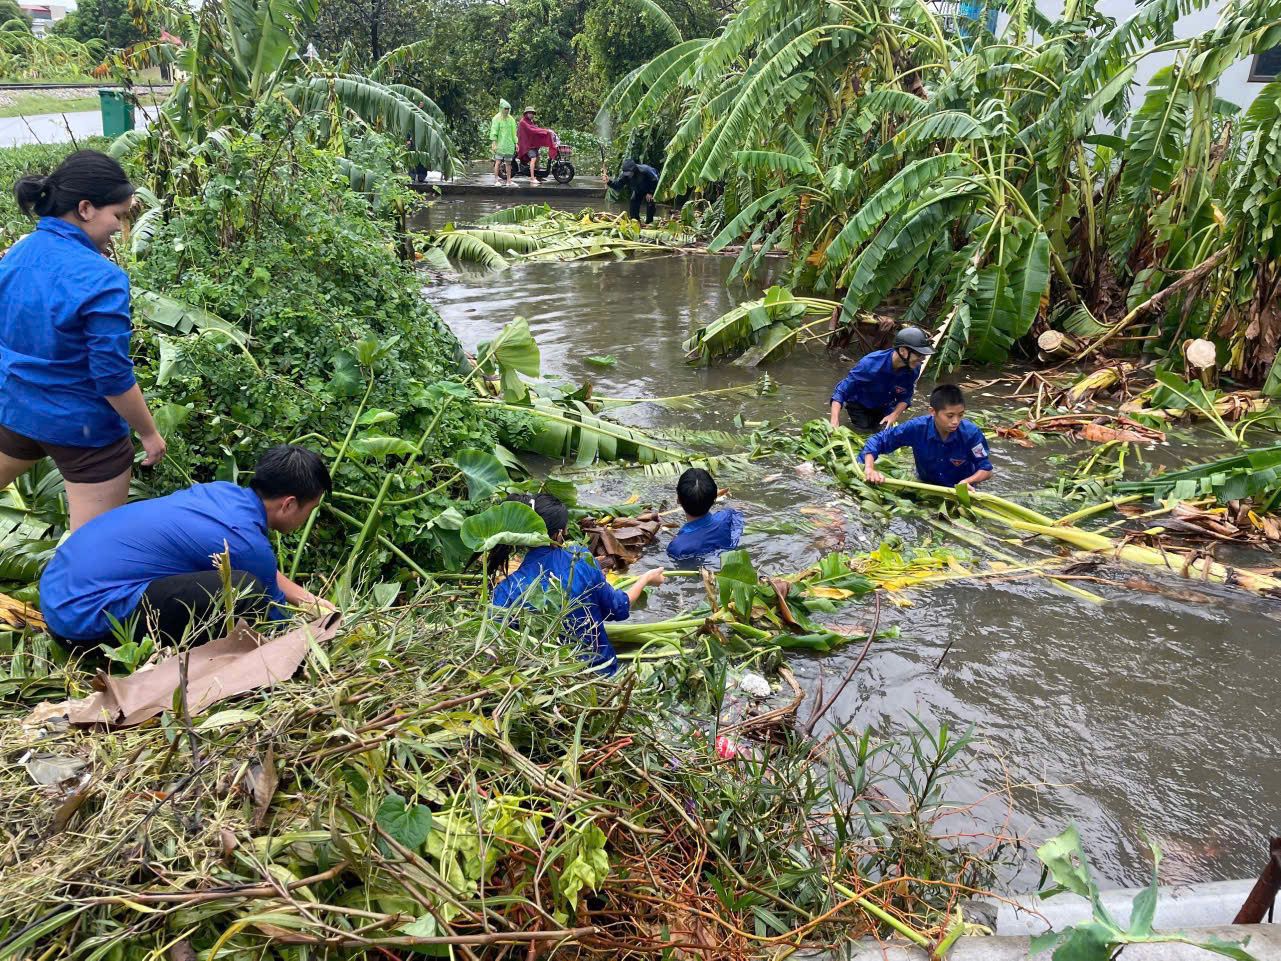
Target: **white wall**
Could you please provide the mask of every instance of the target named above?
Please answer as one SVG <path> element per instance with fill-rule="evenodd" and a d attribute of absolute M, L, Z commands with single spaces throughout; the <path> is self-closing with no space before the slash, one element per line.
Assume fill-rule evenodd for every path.
<path fill-rule="evenodd" d="M 1263 86 L 1263 82 L 1250 82 L 1248 78 L 1254 57 L 1250 56 L 1231 66 L 1220 79 L 1218 96 L 1242 107 L 1247 107 Z M 1218 23 L 1221 0 L 1211 0 L 1206 9 L 1193 12 L 1179 20 L 1175 26 L 1175 35 L 1180 38 L 1187 38 L 1211 29 Z M 1172 51 L 1145 56 L 1139 61 L 1136 72 L 1136 88 L 1131 102 L 1140 103 L 1148 83 L 1157 70 L 1172 63 L 1175 55 Z M 1136 8 L 1135 0 L 1098 0 L 1097 9 L 1102 13 L 1119 21 L 1132 16 Z M 1062 13 L 1062 0 L 1038 0 L 1038 6 L 1047 16 L 1056 17 Z M 997 31 L 1003 28 L 1005 19 L 1003 14 Z"/>
<path fill-rule="evenodd" d="M 1253 55 L 1231 66 L 1221 77 L 1218 88 L 1218 96 L 1245 108 L 1254 98 L 1263 84 L 1247 82 Z M 1221 4 L 1212 0 L 1206 9 L 1192 12 L 1178 21 L 1175 26 L 1176 37 L 1183 39 L 1213 29 L 1219 19 Z M 1145 90 L 1149 80 L 1158 69 L 1173 63 L 1175 55 L 1172 51 L 1146 56 L 1140 61 L 1136 73 L 1136 82 Z M 1135 4 L 1130 0 L 1100 0 L 1096 8 L 1105 15 L 1121 20 L 1134 14 Z M 1139 97 L 1136 89 L 1136 103 Z"/>

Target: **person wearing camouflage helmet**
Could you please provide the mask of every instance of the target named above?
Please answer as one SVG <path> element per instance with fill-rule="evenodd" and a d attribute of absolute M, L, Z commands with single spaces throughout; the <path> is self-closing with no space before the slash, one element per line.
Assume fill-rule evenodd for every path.
<path fill-rule="evenodd" d="M 867 353 L 850 371 L 834 390 L 830 404 L 830 423 L 833 428 L 838 427 L 841 409 L 845 408 L 855 430 L 877 430 L 894 425 L 910 404 L 924 358 L 935 352 L 925 332 L 915 327 L 906 327 L 897 332 L 893 348 Z"/>

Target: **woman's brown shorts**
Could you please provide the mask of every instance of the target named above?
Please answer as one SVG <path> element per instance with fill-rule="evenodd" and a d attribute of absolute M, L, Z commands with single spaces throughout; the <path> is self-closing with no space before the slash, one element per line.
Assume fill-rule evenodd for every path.
<path fill-rule="evenodd" d="M 53 459 L 64 480 L 73 483 L 98 483 L 112 479 L 133 467 L 134 447 L 129 435 L 103 447 L 92 448 L 56 445 L 29 438 L 0 425 L 0 453 L 19 460 L 39 460 L 47 456 Z"/>

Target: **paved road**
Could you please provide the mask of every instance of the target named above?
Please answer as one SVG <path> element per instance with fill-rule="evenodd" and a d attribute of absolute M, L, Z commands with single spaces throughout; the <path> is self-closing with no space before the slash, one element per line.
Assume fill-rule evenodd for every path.
<path fill-rule="evenodd" d="M 43 114 L 9 118 L 0 118 L 0 148 L 35 143 L 63 143 L 102 135 L 101 112 L 94 111 Z M 147 115 L 154 116 L 155 107 L 137 110 L 138 123 L 144 122 Z"/>

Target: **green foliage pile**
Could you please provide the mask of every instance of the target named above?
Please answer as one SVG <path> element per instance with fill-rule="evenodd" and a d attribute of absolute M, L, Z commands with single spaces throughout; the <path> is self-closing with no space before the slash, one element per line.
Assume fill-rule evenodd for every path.
<path fill-rule="evenodd" d="M 948 784 L 968 763 L 970 732 L 911 725 L 898 739 L 841 730 L 820 741 L 779 726 L 768 749 L 715 720 L 735 676 L 720 654 L 607 680 L 586 670 L 576 652 L 555 642 L 563 609 L 523 616 L 519 627 L 500 625 L 466 592 L 437 587 L 405 608 L 367 615 L 308 657 L 298 679 L 275 685 L 269 695 L 223 703 L 187 723 L 176 710 L 155 723 L 107 734 L 48 723 L 36 751 L 0 764 L 0 832 L 8 859 L 0 883 L 0 951 L 8 957 L 140 961 L 165 954 L 268 961 L 446 950 L 485 959 L 524 956 L 531 937 L 613 958 L 695 938 L 715 957 L 770 957 L 770 939 L 819 941 L 898 932 L 926 944 L 952 927 L 956 889 L 990 884 L 993 862 L 1010 852 L 956 835 Z M 55 668 L 37 682 L 50 698 L 84 689 L 84 674 Z M 73 770 L 72 787 L 34 784 L 30 770 Z M 0 720 L 0 736 L 11 745 L 33 738 L 13 714 Z M 733 761 L 717 755 L 719 730 L 741 747 Z"/>
<path fill-rule="evenodd" d="M 200 195 L 175 198 L 144 247 L 127 260 L 135 287 L 160 293 L 222 321 L 243 336 L 235 340 L 216 325 L 183 335 L 158 329 L 165 317 L 141 302 L 154 324 L 139 337 L 144 387 L 169 430 L 170 450 L 157 479 L 157 489 L 233 475 L 272 444 L 298 440 L 333 458 L 357 417 L 362 416 L 334 485 L 349 499 L 374 496 L 390 458 L 405 455 L 441 405 L 432 385 L 458 377 L 462 356 L 458 343 L 421 294 L 421 279 L 400 259 L 389 219 L 372 216 L 368 198 L 348 191 L 335 156 L 298 141 L 273 160 L 278 145 L 254 136 L 233 141 L 206 172 L 208 185 Z M 487 420 L 465 404 L 450 405 L 423 455 L 417 478 L 430 487 L 456 472 L 442 465 L 459 448 L 491 449 L 495 435 Z M 451 485 L 396 512 L 397 541 L 426 563 L 435 555 L 412 531 L 450 505 L 461 488 Z M 346 529 L 322 524 L 335 549 L 347 541 Z"/>
<path fill-rule="evenodd" d="M 904 322 L 933 324 L 942 363 L 1001 362 L 1026 335 L 1050 325 L 1104 345 L 1121 333 L 1146 334 L 1146 348 L 1175 353 L 1184 336 L 1213 339 L 1223 368 L 1244 380 L 1263 381 L 1281 340 L 1281 315 L 1275 308 L 1281 275 L 1277 246 L 1281 209 L 1275 188 L 1281 120 L 1281 83 L 1265 85 L 1246 114 L 1216 95 L 1227 67 L 1281 40 L 1274 4 L 1238 1 L 1224 5 L 1218 25 L 1190 39 L 1166 43 L 1175 21 L 1201 0 L 1154 0 L 1117 22 L 1089 3 L 1072 4 L 1055 20 L 1028 3 L 1016 4 L 997 38 L 974 22 L 963 30 L 927 5 L 877 1 L 851 6 L 808 0 L 749 0 L 714 36 L 677 43 L 614 87 L 605 113 L 639 128 L 673 124 L 658 193 L 673 198 L 693 193 L 707 199 L 713 249 L 743 240 L 739 271 L 756 271 L 773 250 L 788 253 L 786 285 L 842 300 L 847 319 L 887 303 L 902 310 Z M 1146 91 L 1135 88 L 1135 69 L 1149 48 L 1165 42 L 1176 63 L 1156 73 Z"/>

